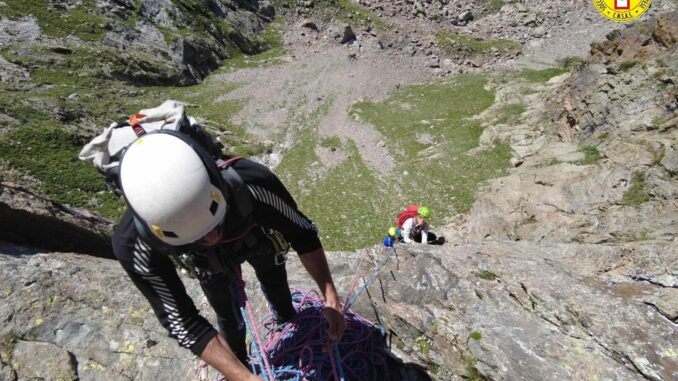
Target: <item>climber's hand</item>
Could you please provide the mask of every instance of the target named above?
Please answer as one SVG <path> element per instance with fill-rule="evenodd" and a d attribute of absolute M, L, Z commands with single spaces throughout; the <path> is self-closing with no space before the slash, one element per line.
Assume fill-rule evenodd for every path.
<path fill-rule="evenodd" d="M 341 304 L 337 301 L 336 302 L 332 301 L 326 301 L 323 311 L 323 316 L 328 323 L 328 340 L 322 349 L 327 352 L 331 350 L 334 345 L 338 344 L 343 336 L 346 324 L 342 312 Z"/>

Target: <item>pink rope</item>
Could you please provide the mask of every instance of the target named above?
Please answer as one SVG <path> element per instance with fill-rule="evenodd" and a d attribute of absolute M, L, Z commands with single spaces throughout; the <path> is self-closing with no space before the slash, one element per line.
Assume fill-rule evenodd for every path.
<path fill-rule="evenodd" d="M 256 341 L 259 350 L 265 365 L 265 369 L 269 377 L 269 381 L 275 381 L 275 377 L 273 374 L 273 372 L 268 360 L 268 356 L 262 344 L 262 341 L 257 328 L 254 323 L 252 326 L 252 331 Z M 254 318 L 249 301 L 246 298 L 245 305 L 248 316 L 249 321 L 254 322 Z"/>
<path fill-rule="evenodd" d="M 257 347 L 263 360 L 266 372 L 270 381 L 276 381 L 271 367 L 268 360 L 268 356 L 264 347 L 256 325 L 250 304 L 245 293 L 245 285 L 240 268 L 235 269 L 237 286 L 241 294 L 241 301 L 244 302 L 246 313 L 247 311 L 247 319 L 253 324 L 250 324 L 252 333 L 253 333 Z"/>

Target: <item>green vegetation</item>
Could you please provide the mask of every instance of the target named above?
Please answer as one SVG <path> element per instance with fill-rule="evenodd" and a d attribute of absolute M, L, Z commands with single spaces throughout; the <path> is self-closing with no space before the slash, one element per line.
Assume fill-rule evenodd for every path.
<path fill-rule="evenodd" d="M 430 339 L 425 336 L 420 336 L 416 338 L 415 339 L 415 345 L 417 350 L 420 354 L 425 355 L 429 353 L 431 349 L 431 344 Z"/>
<path fill-rule="evenodd" d="M 13 332 L 10 332 L 0 336 L 0 364 L 4 363 L 8 363 L 11 361 L 16 344 L 20 337 Z"/>
<path fill-rule="evenodd" d="M 652 156 L 652 164 L 655 165 L 659 164 L 663 159 L 665 157 L 666 151 L 666 150 L 663 145 L 660 145 L 656 148 L 649 144 L 646 145 L 648 151 Z"/>
<path fill-rule="evenodd" d="M 438 364 L 430 364 L 429 362 L 428 367 L 429 373 L 434 375 L 438 378 L 436 379 L 444 380 L 448 380 L 453 379 L 454 376 L 452 372 L 442 366 Z"/>
<path fill-rule="evenodd" d="M 436 319 L 431 326 L 431 333 L 433 334 L 437 334 L 439 329 L 439 325 L 440 321 Z"/>
<path fill-rule="evenodd" d="M 658 115 L 654 117 L 653 116 L 652 122 L 653 126 L 658 127 L 660 126 L 667 121 L 667 118 L 663 116 Z"/>
<path fill-rule="evenodd" d="M 481 333 L 478 331 L 473 331 L 469 334 L 469 338 L 478 341 L 476 340 L 480 340 L 482 337 Z"/>
<path fill-rule="evenodd" d="M 327 148 L 340 148 L 342 145 L 341 139 L 337 137 L 333 136 L 334 137 L 327 137 L 323 139 L 320 143 L 321 146 Z"/>
<path fill-rule="evenodd" d="M 648 229 L 643 229 L 639 232 L 634 233 L 630 233 L 623 235 L 619 241 L 624 243 L 631 242 L 646 241 L 651 239 Z"/>
<path fill-rule="evenodd" d="M 550 157 L 546 164 L 547 166 L 551 166 L 556 165 L 562 163 L 562 161 L 557 158 L 553 157 L 551 159 Z"/>
<path fill-rule="evenodd" d="M 597 133 L 596 136 L 599 140 L 604 140 L 608 138 L 609 134 L 608 132 L 599 132 L 601 133 Z"/>
<path fill-rule="evenodd" d="M 48 299 L 47 304 L 47 305 L 51 307 L 52 306 L 57 302 L 59 298 L 58 294 L 54 294 Z"/>
<path fill-rule="evenodd" d="M 526 108 L 524 104 L 517 103 L 513 104 L 506 105 L 499 109 L 498 113 L 497 123 L 499 124 L 514 123 L 517 118 L 525 112 Z"/>
<path fill-rule="evenodd" d="M 559 68 L 549 68 L 540 70 L 528 69 L 519 72 L 517 76 L 526 80 L 533 83 L 546 83 L 552 78 L 556 76 L 560 75 L 569 71 L 569 69 Z"/>
<path fill-rule="evenodd" d="M 461 359 L 464 364 L 466 372 L 465 379 L 469 381 L 486 381 L 487 379 L 481 375 L 476 366 L 477 364 L 477 360 L 473 354 L 470 351 L 466 350 L 461 353 Z"/>
<path fill-rule="evenodd" d="M 594 164 L 600 160 L 601 156 L 599 151 L 596 146 L 588 145 L 581 145 L 578 150 L 583 153 L 584 153 L 585 157 L 580 163 L 586 165 Z"/>
<path fill-rule="evenodd" d="M 319 9 L 323 18 L 327 20 L 337 19 L 350 24 L 358 23 L 361 24 L 373 24 L 377 30 L 382 31 L 386 29 L 386 23 L 379 17 L 369 10 L 358 4 L 349 0 L 315 0 L 315 7 Z"/>
<path fill-rule="evenodd" d="M 475 275 L 479 278 L 484 280 L 493 281 L 497 279 L 497 275 L 491 272 L 486 270 L 482 270 L 482 271 L 477 272 L 473 275 Z"/>
<path fill-rule="evenodd" d="M 261 46 L 265 49 L 263 52 L 252 55 L 242 54 L 238 52 L 234 52 L 232 57 L 224 62 L 225 67 L 228 69 L 253 68 L 269 66 L 281 63 L 281 58 L 285 53 L 283 45 L 282 36 L 285 24 L 283 18 L 275 18 L 272 22 L 268 24 L 264 32 L 258 36 L 257 40 Z"/>
<path fill-rule="evenodd" d="M 387 210 L 388 201 L 377 197 L 377 180 L 369 169 L 361 159 L 356 146 L 352 141 L 339 146 L 346 154 L 344 161 L 320 178 L 309 178 L 308 172 L 314 168 L 313 163 L 319 160 L 312 148 L 317 140 L 316 132 L 309 129 L 299 133 L 296 147 L 287 152 L 283 160 L 276 170 L 302 207 L 319 227 L 323 243 L 332 250 L 364 247 L 375 241 L 382 233 L 380 222 L 390 220 L 389 215 L 382 211 Z"/>
<path fill-rule="evenodd" d="M 106 367 L 101 364 L 96 362 L 97 361 L 89 360 L 88 361 L 84 366 L 83 364 L 82 370 L 83 372 L 96 371 L 101 371 L 106 369 Z"/>
<path fill-rule="evenodd" d="M 622 203 L 625 205 L 639 205 L 650 200 L 650 195 L 647 190 L 647 187 L 645 173 L 641 171 L 637 171 L 632 174 L 631 184 L 628 191 L 624 193 Z"/>
<path fill-rule="evenodd" d="M 32 15 L 36 18 L 44 34 L 54 37 L 63 37 L 69 35 L 74 35 L 86 41 L 98 41 L 102 39 L 105 34 L 103 27 L 106 19 L 103 16 L 95 14 L 94 9 L 96 2 L 95 0 L 84 0 L 81 5 L 77 5 L 65 10 L 61 10 L 53 9 L 50 0 L 3 0 L 8 5 L 0 8 L 0 13 L 11 19 L 16 19 Z"/>
<path fill-rule="evenodd" d="M 584 63 L 584 59 L 581 57 L 575 56 L 571 56 L 563 59 L 559 61 L 560 65 L 565 69 L 569 70 L 574 69 L 581 67 Z"/>
<path fill-rule="evenodd" d="M 642 62 L 638 60 L 625 60 L 627 61 L 623 61 L 620 65 L 620 69 L 624 72 L 628 71 L 629 70 L 635 66 L 639 64 L 642 64 Z"/>
<path fill-rule="evenodd" d="M 403 340 L 398 336 L 395 336 L 395 347 L 399 350 L 404 350 L 405 346 L 405 344 Z"/>
<path fill-rule="evenodd" d="M 494 148 L 479 152 L 472 156 L 466 153 L 477 146 L 482 129 L 480 124 L 467 118 L 479 113 L 491 105 L 494 99 L 494 93 L 485 89 L 486 78 L 478 75 L 460 75 L 451 81 L 412 86 L 399 89 L 381 103 L 365 102 L 357 103 L 349 111 L 355 118 L 371 123 L 386 137 L 389 150 L 401 164 L 393 172 L 401 189 L 399 200 L 395 202 L 398 207 L 407 201 L 417 201 L 429 205 L 435 216 L 468 211 L 472 204 L 477 187 L 481 182 L 501 174 L 507 166 L 510 156 L 510 146 L 497 142 Z M 420 143 L 417 137 L 425 134 L 431 136 L 434 143 Z M 389 215 L 396 215 L 395 209 Z"/>
<path fill-rule="evenodd" d="M 457 34 L 443 31 L 436 33 L 437 45 L 444 51 L 450 54 L 459 51 L 465 51 L 471 54 L 483 54 L 491 52 L 494 49 L 503 54 L 510 54 L 519 52 L 521 49 L 521 45 L 513 41 L 503 39 L 489 40 L 485 40 L 466 35 Z"/>
<path fill-rule="evenodd" d="M 478 16 L 480 17 L 496 13 L 501 9 L 504 4 L 504 0 L 480 0 L 480 2 L 484 7 L 485 8 L 483 12 Z"/>
<path fill-rule="evenodd" d="M 50 196 L 55 201 L 74 206 L 91 208 L 109 216 L 121 216 L 123 203 L 116 196 L 106 190 L 106 186 L 101 176 L 96 172 L 94 168 L 78 160 L 77 157 L 82 145 L 71 136 L 65 134 L 58 123 L 42 114 L 42 120 L 32 119 L 29 124 L 7 133 L 0 141 L 0 155 L 11 167 L 27 172 L 41 180 L 41 192 Z M 40 115 L 33 110 L 33 117 Z"/>
<path fill-rule="evenodd" d="M 510 155 L 510 146 L 497 142 L 494 147 L 468 155 L 468 151 L 477 147 L 482 129 L 479 122 L 466 119 L 488 108 L 494 100 L 494 94 L 484 88 L 487 82 L 483 76 L 461 75 L 450 81 L 400 88 L 382 102 L 363 102 L 353 105 L 349 111 L 351 116 L 374 125 L 386 138 L 386 147 L 400 164 L 389 170 L 392 175 L 385 181 L 362 160 L 357 147 L 352 140 L 343 141 L 336 137 L 319 137 L 317 131 L 318 124 L 326 111 L 327 107 L 289 122 L 291 126 L 306 126 L 294 136 L 295 145 L 288 150 L 276 171 L 302 208 L 318 226 L 324 245 L 331 250 L 345 250 L 365 247 L 381 240 L 390 223 L 404 205 L 414 202 L 424 203 L 432 208 L 434 224 L 438 223 L 437 217 L 470 210 L 477 187 L 484 181 L 502 174 L 508 166 Z M 334 148 L 339 155 L 335 166 L 324 170 L 315 147 Z M 431 137 L 423 144 L 418 137 L 423 135 Z"/>

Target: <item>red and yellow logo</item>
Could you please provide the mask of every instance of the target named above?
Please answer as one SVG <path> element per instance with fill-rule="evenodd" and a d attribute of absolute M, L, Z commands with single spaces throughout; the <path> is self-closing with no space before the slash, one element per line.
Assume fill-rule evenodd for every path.
<path fill-rule="evenodd" d="M 593 3 L 596 8 L 602 15 L 611 20 L 617 22 L 624 22 L 636 19 L 645 13 L 650 8 L 651 0 L 593 0 Z"/>

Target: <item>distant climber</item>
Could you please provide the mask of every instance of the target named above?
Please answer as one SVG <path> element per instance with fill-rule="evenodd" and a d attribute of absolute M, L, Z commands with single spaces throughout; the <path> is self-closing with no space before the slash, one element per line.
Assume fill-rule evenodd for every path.
<path fill-rule="evenodd" d="M 252 265 L 274 315 L 280 324 L 295 317 L 283 256 L 276 238 L 284 237 L 297 252 L 303 265 L 317 284 L 325 299 L 323 315 L 328 324 L 328 346 L 340 342 L 345 326 L 341 305 L 315 225 L 298 208 L 292 197 L 277 177 L 267 168 L 246 159 L 225 157 L 201 135 L 200 144 L 192 137 L 196 130 L 179 126 L 174 130 L 163 127 L 158 131 L 144 132 L 143 119 L 153 113 L 161 119 L 176 121 L 173 110 L 158 112 L 150 110 L 131 118 L 127 128 L 134 127 L 137 138 L 122 153 L 118 165 L 111 166 L 106 156 L 103 164 L 117 168 L 112 172 L 120 177 L 111 183 L 119 185 L 128 207 L 113 235 L 114 253 L 136 286 L 149 301 L 157 317 L 173 338 L 216 369 L 229 380 L 262 380 L 247 369 L 246 332 L 240 310 L 243 300 L 240 272 L 241 263 L 247 261 Z M 178 252 L 188 256 L 205 295 L 216 313 L 219 332 L 199 313 L 179 277 L 172 259 Z M 90 146 L 84 153 L 94 157 Z"/>
<path fill-rule="evenodd" d="M 393 245 L 397 242 L 398 238 L 397 231 L 396 227 L 390 227 L 387 232 L 387 236 L 384 239 L 383 243 L 385 247 L 393 247 Z"/>
<path fill-rule="evenodd" d="M 412 204 L 407 207 L 404 211 L 400 213 L 396 221 L 398 226 L 397 233 L 399 240 L 405 243 L 420 243 L 436 245 L 442 245 L 445 241 L 443 236 L 438 237 L 433 233 L 429 231 L 429 225 L 428 221 L 431 217 L 431 213 L 428 207 Z"/>

